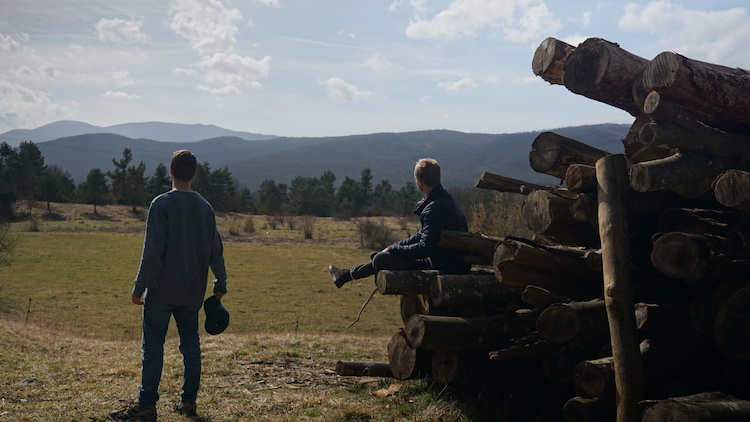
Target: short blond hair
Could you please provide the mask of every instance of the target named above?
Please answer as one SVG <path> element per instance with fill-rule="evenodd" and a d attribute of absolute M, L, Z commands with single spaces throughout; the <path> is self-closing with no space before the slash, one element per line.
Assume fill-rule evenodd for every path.
<path fill-rule="evenodd" d="M 422 182 L 427 186 L 431 188 L 436 186 L 441 183 L 441 178 L 440 167 L 437 161 L 431 158 L 423 158 L 418 160 L 414 169 L 414 178 Z"/>

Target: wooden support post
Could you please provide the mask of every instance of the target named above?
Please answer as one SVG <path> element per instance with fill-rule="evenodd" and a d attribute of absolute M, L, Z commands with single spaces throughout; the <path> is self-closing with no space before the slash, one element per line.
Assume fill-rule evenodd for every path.
<path fill-rule="evenodd" d="M 625 198 L 628 187 L 627 163 L 624 155 L 618 154 L 605 157 L 596 162 L 596 169 L 598 180 L 598 199 L 599 231 L 601 239 L 605 305 L 608 317 L 614 364 L 617 395 L 617 422 L 634 422 L 640 420 L 641 410 L 640 402 L 644 399 L 644 383 L 636 324 L 631 279 L 628 218 L 625 205 Z"/>

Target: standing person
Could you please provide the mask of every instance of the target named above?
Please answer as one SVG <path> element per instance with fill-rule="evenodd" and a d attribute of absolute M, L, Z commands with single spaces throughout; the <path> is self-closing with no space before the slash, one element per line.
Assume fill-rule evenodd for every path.
<path fill-rule="evenodd" d="M 333 265 L 329 266 L 329 271 L 336 287 L 340 288 L 349 281 L 374 275 L 380 270 L 415 270 L 434 269 L 447 273 L 467 273 L 471 265 L 465 264 L 463 252 L 437 247 L 442 230 L 468 231 L 467 221 L 462 211 L 451 195 L 442 187 L 440 167 L 435 159 L 424 158 L 417 161 L 414 170 L 414 177 L 417 187 L 424 196 L 418 203 L 414 213 L 420 216 L 421 229 L 413 235 L 389 246 L 377 253 L 373 253 L 369 262 L 355 266 L 350 270 L 339 268 Z"/>
<path fill-rule="evenodd" d="M 172 190 L 155 197 L 150 204 L 140 265 L 131 295 L 132 303 L 143 306 L 142 327 L 142 378 L 137 401 L 121 410 L 109 412 L 109 419 L 117 421 L 157 421 L 156 404 L 159 398 L 158 390 L 162 372 L 165 340 L 170 318 L 174 317 L 180 338 L 179 347 L 184 363 L 184 381 L 180 395 L 181 399 L 174 409 L 178 413 L 190 416 L 196 416 L 196 401 L 201 375 L 201 354 L 198 328 L 199 312 L 205 296 L 209 267 L 215 277 L 213 284 L 213 294 L 219 301 L 226 292 L 227 277 L 223 255 L 223 247 L 213 208 L 201 195 L 191 189 L 190 182 L 197 170 L 197 159 L 190 151 L 180 150 L 173 154 L 170 166 Z"/>

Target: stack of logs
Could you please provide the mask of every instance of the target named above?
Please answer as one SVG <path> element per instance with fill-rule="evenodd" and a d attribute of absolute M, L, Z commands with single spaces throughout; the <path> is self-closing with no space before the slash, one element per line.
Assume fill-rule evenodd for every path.
<path fill-rule="evenodd" d="M 476 187 L 526 195 L 522 213 L 529 228 L 536 234 L 533 239 L 497 238 L 481 234 L 444 232 L 440 246 L 463 250 L 475 266 L 471 275 L 451 275 L 428 272 L 380 271 L 375 280 L 381 294 L 400 294 L 404 328 L 393 336 L 388 346 L 389 362 L 339 362 L 338 374 L 384 376 L 406 379 L 429 376 L 446 384 L 477 383 L 491 366 L 535 357 L 548 381 L 572 392 L 560 412 L 569 421 L 750 420 L 750 325 L 750 182 L 750 71 L 696 61 L 672 52 L 661 53 L 650 61 L 634 55 L 603 39 L 591 38 L 575 47 L 550 37 L 538 47 L 532 62 L 533 72 L 550 83 L 629 112 L 635 120 L 623 142 L 624 154 L 613 154 L 551 132 L 541 133 L 532 144 L 530 163 L 533 170 L 559 178 L 566 187 L 540 186 L 485 172 L 476 183 Z M 622 161 L 622 192 L 622 202 L 609 201 L 603 171 L 614 156 Z M 608 244 L 613 226 L 625 229 L 625 247 L 613 250 Z M 626 273 L 608 277 L 607 264 L 619 260 L 625 262 Z M 600 223 L 613 206 L 621 221 Z M 632 349 L 637 360 L 629 360 L 618 349 Z M 630 401 L 637 408 L 624 411 L 620 404 Z M 632 333 L 633 346 L 619 344 Z M 618 306 L 633 312 L 615 313 Z M 632 319 L 636 326 L 628 333 Z"/>

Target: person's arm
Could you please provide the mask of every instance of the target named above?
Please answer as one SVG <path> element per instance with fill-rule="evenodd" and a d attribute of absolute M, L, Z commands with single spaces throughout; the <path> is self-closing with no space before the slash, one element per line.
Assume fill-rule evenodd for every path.
<path fill-rule="evenodd" d="M 219 301 L 223 295 L 227 293 L 227 275 L 223 253 L 223 246 L 220 234 L 217 229 L 214 232 L 213 244 L 211 250 L 210 268 L 215 277 L 213 284 L 213 293 Z"/>
<path fill-rule="evenodd" d="M 392 253 L 407 259 L 423 259 L 429 257 L 433 252 L 437 246 L 445 220 L 437 213 L 427 210 L 424 215 L 422 229 L 414 235 L 407 239 L 402 243 L 398 243 L 390 246 L 386 249 Z"/>
<path fill-rule="evenodd" d="M 167 224 L 164 212 L 156 203 L 152 203 L 149 209 L 140 266 L 134 282 L 134 286 L 131 295 L 131 301 L 139 305 L 143 303 L 141 299 L 144 293 L 152 281 L 156 279 L 161 273 L 164 265 L 163 256 L 166 245 L 167 235 Z"/>

